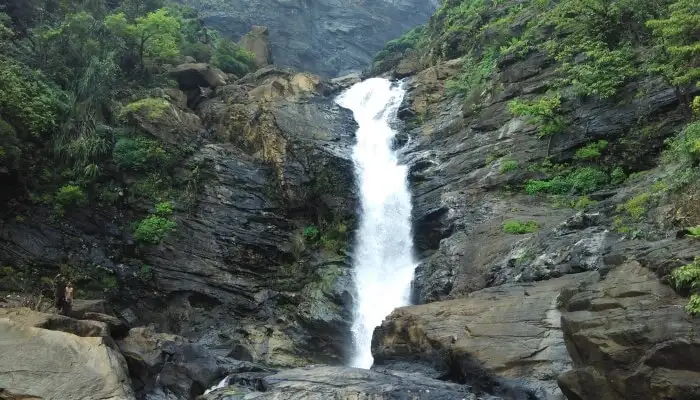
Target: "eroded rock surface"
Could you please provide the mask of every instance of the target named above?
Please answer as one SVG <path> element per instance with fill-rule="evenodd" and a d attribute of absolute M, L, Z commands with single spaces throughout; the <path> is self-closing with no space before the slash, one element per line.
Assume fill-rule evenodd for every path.
<path fill-rule="evenodd" d="M 418 360 L 425 364 L 434 366 L 450 379 L 474 384 L 486 391 L 498 392 L 503 387 L 522 385 L 541 399 L 563 399 L 555 381 L 560 372 L 571 366 L 560 324 L 560 294 L 586 286 L 597 280 L 597 273 L 583 273 L 531 284 L 507 285 L 477 291 L 464 298 L 396 309 L 375 331 L 372 346 L 375 363 L 390 366 L 395 362 Z M 501 382 L 497 377 L 507 378 Z"/>
<path fill-rule="evenodd" d="M 111 340 L 101 336 L 91 337 L 82 337 L 69 333 L 35 327 L 0 315 L 0 387 L 14 393 L 36 396 L 46 400 L 63 400 L 67 399 L 84 400 L 100 399 L 111 400 L 125 400 L 134 399 L 125 361 L 119 352 L 110 345 Z"/>
<path fill-rule="evenodd" d="M 675 294 L 671 288 L 660 283 L 655 275 L 634 261 L 614 269 L 601 281 L 572 294 L 564 303 L 562 322 L 567 348 L 573 360 L 574 368 L 559 377 L 559 384 L 569 400 L 589 399 L 666 399 L 687 400 L 700 398 L 700 320 L 687 315 L 684 309 L 685 301 Z"/>
<path fill-rule="evenodd" d="M 288 370 L 261 378 L 259 382 L 258 390 L 235 385 L 217 390 L 203 397 L 202 400 L 264 399 L 287 400 L 297 399 L 320 400 L 332 399 L 347 400 L 362 398 L 381 400 L 416 399 L 435 400 L 497 400 L 501 398 L 487 395 L 476 395 L 466 386 L 439 381 L 417 374 L 386 371 L 381 372 L 341 367 L 327 367 L 320 366 L 301 369 Z"/>

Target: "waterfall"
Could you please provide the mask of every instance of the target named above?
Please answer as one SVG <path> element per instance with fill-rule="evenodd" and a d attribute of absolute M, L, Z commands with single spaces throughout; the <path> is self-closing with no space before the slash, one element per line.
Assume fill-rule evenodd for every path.
<path fill-rule="evenodd" d="M 398 163 L 397 155 L 393 148 L 393 140 L 396 133 L 390 125 L 396 120 L 397 112 L 405 93 L 403 87 L 381 78 L 372 78 L 357 84 L 341 94 L 336 101 L 340 106 L 352 110 L 359 127 L 357 131 L 353 159 L 360 191 L 361 211 L 353 260 L 353 272 L 357 296 L 352 327 L 354 351 L 351 367 L 368 368 L 372 367 L 371 341 L 374 328 L 381 324 L 382 320 L 396 308 L 410 303 L 410 287 L 416 265 L 413 254 L 413 244 L 411 226 L 411 200 L 407 179 L 407 167 Z"/>

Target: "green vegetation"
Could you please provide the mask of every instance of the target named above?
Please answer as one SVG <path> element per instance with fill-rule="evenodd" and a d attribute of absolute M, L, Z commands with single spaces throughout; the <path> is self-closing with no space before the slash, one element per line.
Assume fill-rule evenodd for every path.
<path fill-rule="evenodd" d="M 532 221 L 506 220 L 503 224 L 503 231 L 507 233 L 514 234 L 524 234 L 536 232 L 538 230 L 539 226 L 536 221 Z"/>
<path fill-rule="evenodd" d="M 86 196 L 82 189 L 75 185 L 65 185 L 58 190 L 55 196 L 55 200 L 54 211 L 61 216 L 65 211 L 68 208 L 85 204 L 86 200 Z"/>
<path fill-rule="evenodd" d="M 585 194 L 593 192 L 601 188 L 609 182 L 609 177 L 605 172 L 597 168 L 591 167 L 581 167 L 559 174 L 548 180 L 531 180 L 526 183 L 525 190 L 528 194 L 546 193 L 553 194 Z"/>
<path fill-rule="evenodd" d="M 164 99 L 160 98 L 146 98 L 130 103 L 122 107 L 118 116 L 122 119 L 126 119 L 130 114 L 143 114 L 149 119 L 147 120 L 155 121 L 163 117 L 169 107 L 169 103 Z"/>
<path fill-rule="evenodd" d="M 700 225 L 698 226 L 686 228 L 687 233 L 688 231 L 688 236 L 695 238 L 700 238 Z"/>
<path fill-rule="evenodd" d="M 507 160 L 503 160 L 500 166 L 500 173 L 503 174 L 517 169 L 518 165 L 516 161 L 514 160 L 509 159 Z"/>
<path fill-rule="evenodd" d="M 320 237 L 320 232 L 319 230 L 316 226 L 312 225 L 305 228 L 304 228 L 303 232 L 303 236 L 306 241 L 313 242 L 317 241 Z"/>
<path fill-rule="evenodd" d="M 582 148 L 578 149 L 575 154 L 574 158 L 578 160 L 592 160 L 596 159 L 600 157 L 603 150 L 607 148 L 608 144 L 607 140 L 599 140 L 599 141 L 591 143 Z"/>
<path fill-rule="evenodd" d="M 404 56 L 408 51 L 413 49 L 420 45 L 421 42 L 425 37 L 426 26 L 419 26 L 412 29 L 399 38 L 389 41 L 382 50 L 381 50 L 374 56 L 373 63 L 373 69 L 378 72 L 384 72 L 395 66 L 400 58 Z"/>
<path fill-rule="evenodd" d="M 700 120 L 689 124 L 675 137 L 668 141 L 668 149 L 665 155 L 668 161 L 675 162 L 679 162 L 688 167 L 696 166 L 700 161 Z"/>
<path fill-rule="evenodd" d="M 225 72 L 234 74 L 238 76 L 242 76 L 251 71 L 254 70 L 255 62 L 254 54 L 242 48 L 229 39 L 223 39 L 218 42 L 212 58 L 212 63 L 223 71 Z"/>
<path fill-rule="evenodd" d="M 610 175 L 611 180 L 611 184 L 616 185 L 623 184 L 621 183 L 625 182 L 628 177 L 627 176 L 622 168 L 618 166 L 614 168 Z"/>
<path fill-rule="evenodd" d="M 449 80 L 446 84 L 446 88 L 451 91 L 462 94 L 466 96 L 470 96 L 483 90 L 491 75 L 495 71 L 497 58 L 494 51 L 478 59 L 471 56 L 466 56 L 463 61 L 462 72 L 454 79 Z"/>
<path fill-rule="evenodd" d="M 669 83 L 675 87 L 681 101 L 690 102 L 688 90 L 700 80 L 700 10 L 696 0 L 677 0 L 668 6 L 670 13 L 664 15 L 660 18 L 646 21 L 646 26 L 652 30 L 654 38 L 654 53 L 649 68 L 653 72 L 662 75 Z"/>
<path fill-rule="evenodd" d="M 134 233 L 134 239 L 138 242 L 145 244 L 158 244 L 171 232 L 176 228 L 177 224 L 169 219 L 173 212 L 173 207 L 171 202 L 163 202 L 155 205 L 155 213 L 150 215 L 137 223 Z"/>
<path fill-rule="evenodd" d="M 121 168 L 136 171 L 146 171 L 158 169 L 167 165 L 170 157 L 162 146 L 160 142 L 142 137 L 137 137 L 133 138 L 127 137 L 121 137 L 116 142 L 114 146 L 112 156 L 115 163 Z"/>
<path fill-rule="evenodd" d="M 188 150 L 166 145 L 143 130 L 139 121 L 151 122 L 163 119 L 171 106 L 162 95 L 162 86 L 175 84 L 168 78 L 166 66 L 182 62 L 181 54 L 195 49 L 200 61 L 209 61 L 217 48 L 219 60 L 226 56 L 230 44 L 204 25 L 196 11 L 167 0 L 98 0 L 56 3 L 52 0 L 29 0 L 24 7 L 0 7 L 0 105 L 0 169 L 4 169 L 24 187 L 14 188 L 17 194 L 43 200 L 65 185 L 80 186 L 90 204 L 104 204 L 105 194 L 114 192 L 107 189 L 120 185 L 127 201 L 154 200 L 159 191 L 171 191 L 173 166 Z M 236 48 L 237 54 L 248 62 L 251 56 Z M 154 190 L 141 190 L 145 185 Z"/>
<path fill-rule="evenodd" d="M 345 222 L 340 221 L 331 224 L 321 223 L 321 229 L 314 225 L 311 225 L 304 228 L 302 232 L 301 238 L 292 237 L 292 251 L 296 259 L 300 258 L 301 253 L 308 248 L 317 248 L 319 247 L 331 252 L 340 253 L 345 250 L 348 240 L 348 228 Z"/>
<path fill-rule="evenodd" d="M 105 27 L 110 34 L 136 55 L 141 71 L 146 69 L 145 60 L 148 58 L 154 60 L 166 60 L 178 55 L 180 50 L 180 20 L 166 9 L 159 9 L 138 17 L 131 23 L 124 12 L 115 13 L 107 16 L 104 21 Z"/>
<path fill-rule="evenodd" d="M 559 94 L 540 97 L 537 101 L 527 102 L 517 99 L 508 103 L 509 111 L 516 116 L 527 117 L 528 122 L 538 127 L 539 136 L 542 137 L 554 135 L 563 131 L 566 127 L 566 123 L 563 118 L 558 114 L 560 110 L 561 99 Z"/>
<path fill-rule="evenodd" d="M 693 263 L 682 266 L 673 270 L 670 277 L 671 282 L 676 290 L 684 294 L 690 294 L 690 299 L 686 306 L 686 311 L 692 315 L 700 315 L 700 259 L 696 259 Z"/>
<path fill-rule="evenodd" d="M 651 198 L 651 193 L 645 192 L 634 197 L 623 204 L 618 205 L 617 210 L 619 212 L 625 212 L 629 216 L 635 220 L 639 220 L 646 214 L 647 210 L 647 205 Z"/>

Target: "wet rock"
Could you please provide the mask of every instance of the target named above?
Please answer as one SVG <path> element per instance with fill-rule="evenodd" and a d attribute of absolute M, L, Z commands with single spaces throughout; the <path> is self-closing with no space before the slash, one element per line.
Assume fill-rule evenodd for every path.
<path fill-rule="evenodd" d="M 556 383 L 556 377 L 570 366 L 560 322 L 561 315 L 558 309 L 558 299 L 561 292 L 589 284 L 597 279 L 597 273 L 583 273 L 531 284 L 506 285 L 474 292 L 465 298 L 397 309 L 374 332 L 372 350 L 376 364 L 392 366 L 394 361 L 405 362 L 419 360 L 430 362 L 452 380 L 470 383 L 490 393 L 496 393 L 500 390 L 518 390 L 549 399 L 563 399 Z"/>
<path fill-rule="evenodd" d="M 128 400 L 134 398 L 128 377 L 126 363 L 118 351 L 110 347 L 109 341 L 102 337 L 82 337 L 69 333 L 33 327 L 24 321 L 0 317 L 0 387 L 14 393 L 21 393 L 49 400 L 82 399 Z"/>
<path fill-rule="evenodd" d="M 360 398 L 368 398 L 381 400 L 418 398 L 428 400 L 434 399 L 447 400 L 498 400 L 499 397 L 473 394 L 467 386 L 443 382 L 415 374 L 388 371 L 380 372 L 358 369 L 339 367 L 315 366 L 309 368 L 289 370 L 265 377 L 260 380 L 259 392 L 253 392 L 248 388 L 232 386 L 214 391 L 202 397 L 201 400 L 263 399 L 274 399 L 279 400 L 294 399 L 325 400 L 331 398 L 341 400 L 348 400 Z"/>

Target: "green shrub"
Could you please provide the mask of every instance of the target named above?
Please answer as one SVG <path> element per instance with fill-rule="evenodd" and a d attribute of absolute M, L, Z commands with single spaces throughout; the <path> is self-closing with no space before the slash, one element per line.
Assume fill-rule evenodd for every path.
<path fill-rule="evenodd" d="M 695 238 L 700 238 L 700 224 L 699 226 L 691 227 L 685 229 L 688 231 L 688 236 Z"/>
<path fill-rule="evenodd" d="M 156 215 L 163 217 L 167 217 L 172 215 L 173 213 L 173 206 L 172 202 L 168 201 L 164 202 L 156 203 L 155 207 L 156 211 Z"/>
<path fill-rule="evenodd" d="M 619 49 L 611 50 L 601 43 L 596 43 L 585 48 L 583 61 L 571 62 L 565 62 L 560 69 L 560 74 L 565 77 L 564 82 L 571 84 L 577 95 L 584 96 L 596 95 L 601 98 L 606 98 L 615 95 L 620 87 L 639 73 L 633 64 L 634 52 L 629 44 Z"/>
<path fill-rule="evenodd" d="M 505 160 L 501 162 L 500 169 L 500 173 L 502 174 L 506 173 L 510 171 L 516 170 L 518 166 L 516 160 L 512 160 L 508 159 L 510 160 Z"/>
<path fill-rule="evenodd" d="M 0 115 L 17 129 L 36 137 L 50 132 L 58 126 L 59 114 L 62 108 L 61 95 L 60 90 L 48 84 L 42 75 L 33 71 L 28 67 L 0 55 Z"/>
<path fill-rule="evenodd" d="M 383 63 L 387 58 L 396 55 L 403 55 L 408 50 L 413 49 L 419 45 L 419 44 L 424 38 L 426 27 L 423 24 L 410 30 L 400 37 L 387 42 L 383 49 L 378 52 L 374 57 L 373 62 L 376 65 Z"/>
<path fill-rule="evenodd" d="M 674 269 L 671 274 L 671 281 L 675 289 L 681 291 L 685 291 L 695 289 L 700 289 L 700 259 L 696 259 L 693 263 Z"/>
<path fill-rule="evenodd" d="M 526 184 L 525 189 L 528 194 L 544 193 L 555 194 L 584 194 L 593 192 L 597 190 L 607 183 L 609 179 L 606 173 L 599 169 L 591 167 L 582 167 L 574 170 L 566 174 L 556 176 L 549 180 L 531 180 Z"/>
<path fill-rule="evenodd" d="M 532 221 L 506 220 L 503 224 L 503 228 L 504 232 L 512 234 L 521 234 L 532 233 L 537 231 L 539 227 L 536 221 Z"/>
<path fill-rule="evenodd" d="M 664 155 L 665 161 L 675 163 L 679 162 L 688 166 L 696 166 L 700 160 L 700 121 L 688 124 L 675 138 L 668 140 L 668 148 Z"/>
<path fill-rule="evenodd" d="M 177 225 L 176 223 L 158 215 L 152 215 L 138 222 L 134 234 L 134 238 L 137 242 L 152 244 L 158 244 L 164 239 L 166 235 L 175 229 Z"/>
<path fill-rule="evenodd" d="M 124 169 L 136 171 L 146 171 L 165 167 L 169 163 L 170 158 L 159 142 L 141 137 L 129 138 L 131 137 L 120 137 L 117 141 L 113 149 L 113 159 L 118 166 Z"/>
<path fill-rule="evenodd" d="M 83 190 L 79 186 L 73 185 L 66 185 L 59 188 L 54 198 L 55 204 L 55 210 L 61 215 L 66 208 L 84 204 L 86 201 L 86 196 Z"/>
<path fill-rule="evenodd" d="M 527 122 L 537 126 L 540 137 L 550 136 L 562 132 L 566 126 L 564 119 L 558 113 L 560 112 L 561 98 L 557 93 L 556 95 L 544 96 L 535 101 L 527 102 L 517 99 L 513 100 L 508 103 L 509 110 L 513 115 L 521 117 L 527 117 Z"/>
<path fill-rule="evenodd" d="M 691 295 L 690 299 L 685 308 L 686 312 L 693 316 L 700 315 L 700 293 L 695 293 Z"/>
<path fill-rule="evenodd" d="M 478 91 L 482 90 L 489 77 L 496 70 L 498 52 L 493 51 L 485 54 L 479 59 L 470 55 L 464 58 L 462 70 L 455 78 L 447 81 L 446 85 L 446 89 L 456 93 L 460 93 L 468 97 L 472 95 Z"/>
<path fill-rule="evenodd" d="M 696 315 L 700 314 L 700 259 L 696 259 L 693 263 L 682 266 L 673 270 L 670 277 L 670 281 L 675 289 L 683 294 L 690 293 L 691 297 L 685 308 L 688 313 L 692 315 Z"/>
<path fill-rule="evenodd" d="M 647 205 L 651 197 L 651 193 L 645 192 L 634 197 L 623 204 L 617 206 L 617 212 L 624 211 L 628 215 L 635 220 L 639 220 L 646 214 L 647 210 Z"/>
<path fill-rule="evenodd" d="M 600 157 L 602 150 L 608 147 L 608 142 L 605 140 L 600 140 L 597 142 L 590 143 L 584 147 L 577 150 L 575 154 L 574 158 L 580 160 L 592 160 Z"/>
<path fill-rule="evenodd" d="M 597 201 L 593 200 L 592 200 L 587 196 L 580 196 L 575 202 L 572 207 L 576 209 L 582 210 L 586 209 L 598 203 Z"/>
<path fill-rule="evenodd" d="M 303 236 L 306 241 L 312 243 L 314 243 L 320 239 L 320 232 L 319 230 L 316 226 L 312 225 L 307 227 L 306 227 L 303 232 Z"/>
<path fill-rule="evenodd" d="M 624 183 L 627 178 L 627 176 L 622 168 L 618 166 L 618 167 L 614 168 L 610 175 L 612 185 L 618 185 Z"/>
<path fill-rule="evenodd" d="M 135 114 L 146 116 L 149 121 L 156 121 L 162 118 L 170 107 L 168 101 L 162 98 L 145 98 L 140 100 L 130 103 L 122 107 L 118 117 L 124 120 L 129 116 Z"/>
<path fill-rule="evenodd" d="M 223 39 L 218 42 L 212 58 L 212 63 L 223 71 L 229 73 L 241 76 L 253 71 L 255 68 L 255 55 L 251 52 L 239 46 L 229 39 Z"/>

